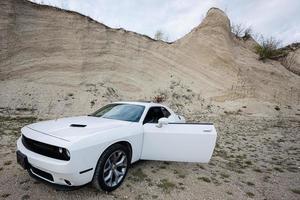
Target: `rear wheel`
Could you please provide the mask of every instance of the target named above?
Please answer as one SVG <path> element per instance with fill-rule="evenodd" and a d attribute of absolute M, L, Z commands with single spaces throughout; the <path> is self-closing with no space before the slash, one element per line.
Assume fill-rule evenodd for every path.
<path fill-rule="evenodd" d="M 114 190 L 120 186 L 125 178 L 126 175 L 130 164 L 130 159 L 129 150 L 124 146 L 120 144 L 116 144 L 111 146 L 103 153 L 98 162 L 97 165 L 93 179 L 93 183 L 94 185 L 97 189 L 101 189 L 109 192 Z"/>

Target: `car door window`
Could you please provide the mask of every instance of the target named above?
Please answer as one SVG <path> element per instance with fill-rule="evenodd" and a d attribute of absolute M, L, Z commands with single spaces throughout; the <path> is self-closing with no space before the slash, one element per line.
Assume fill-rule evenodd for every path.
<path fill-rule="evenodd" d="M 165 118 L 168 118 L 171 114 L 166 108 L 162 107 L 161 108 L 161 109 Z"/>
<path fill-rule="evenodd" d="M 147 113 L 145 118 L 143 124 L 150 123 L 158 123 L 158 120 L 161 118 L 165 117 L 165 116 L 161 108 L 162 107 L 151 107 L 148 111 L 148 113 Z"/>

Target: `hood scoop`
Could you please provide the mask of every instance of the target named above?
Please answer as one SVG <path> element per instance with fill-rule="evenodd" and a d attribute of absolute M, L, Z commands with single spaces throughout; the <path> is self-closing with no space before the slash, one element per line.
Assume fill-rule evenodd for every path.
<path fill-rule="evenodd" d="M 88 125 L 80 124 L 71 124 L 70 127 L 81 127 L 82 128 L 87 126 Z"/>

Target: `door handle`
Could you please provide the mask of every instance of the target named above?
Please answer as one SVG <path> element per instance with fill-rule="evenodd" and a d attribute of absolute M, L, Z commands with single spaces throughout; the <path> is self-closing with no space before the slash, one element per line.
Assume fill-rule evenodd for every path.
<path fill-rule="evenodd" d="M 205 129 L 204 132 L 211 132 L 213 130 L 211 129 Z"/>

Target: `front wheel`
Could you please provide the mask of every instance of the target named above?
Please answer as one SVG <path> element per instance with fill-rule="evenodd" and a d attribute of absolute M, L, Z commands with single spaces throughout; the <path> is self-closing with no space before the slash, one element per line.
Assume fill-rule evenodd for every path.
<path fill-rule="evenodd" d="M 97 189 L 101 189 L 108 192 L 112 191 L 119 187 L 122 183 L 127 173 L 130 163 L 129 150 L 125 147 L 124 146 L 119 144 L 116 144 L 111 146 L 103 153 L 98 162 L 92 182 Z"/>

